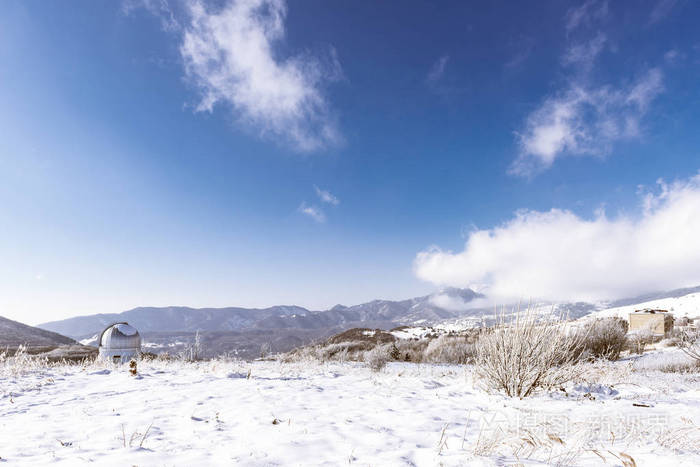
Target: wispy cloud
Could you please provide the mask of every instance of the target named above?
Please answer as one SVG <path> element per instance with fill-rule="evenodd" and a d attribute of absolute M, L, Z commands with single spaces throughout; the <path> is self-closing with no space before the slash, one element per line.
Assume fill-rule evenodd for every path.
<path fill-rule="evenodd" d="M 434 247 L 419 253 L 413 263 L 417 277 L 441 286 L 470 287 L 481 290 L 494 299 L 504 301 L 530 298 L 563 301 L 615 299 L 650 291 L 698 285 L 700 281 L 700 244 L 695 237 L 700 228 L 700 180 L 699 175 L 669 184 L 659 181 L 657 190 L 640 192 L 640 212 L 635 215 L 610 218 L 601 210 L 588 220 L 566 210 L 553 209 L 546 212 L 525 210 L 516 212 L 511 220 L 495 228 L 473 231 L 469 236 L 463 251 L 455 253 Z"/>
<path fill-rule="evenodd" d="M 161 25 L 164 30 L 171 32 L 179 31 L 182 27 L 176 16 L 176 14 L 168 0 L 123 0 L 122 5 L 122 10 L 124 14 L 129 15 L 134 11 L 140 9 L 144 9 L 153 15 L 160 19 Z"/>
<path fill-rule="evenodd" d="M 635 105 L 640 113 L 646 112 L 649 105 L 654 98 L 664 90 L 662 73 L 659 68 L 652 68 L 639 80 L 633 86 L 625 97 L 625 103 Z"/>
<path fill-rule="evenodd" d="M 337 205 L 341 202 L 339 199 L 328 191 L 320 189 L 318 186 L 314 185 L 314 188 L 317 195 L 322 202 L 333 205 Z"/>
<path fill-rule="evenodd" d="M 649 24 L 653 24 L 658 22 L 667 16 L 671 11 L 677 3 L 677 0 L 659 0 L 654 7 L 650 13 L 649 20 Z"/>
<path fill-rule="evenodd" d="M 562 63 L 567 66 L 581 66 L 586 70 L 591 68 L 595 60 L 602 51 L 607 40 L 606 35 L 599 31 L 598 34 L 589 40 L 571 45 L 566 51 L 562 58 Z"/>
<path fill-rule="evenodd" d="M 188 21 L 184 28 L 180 50 L 187 76 L 201 92 L 201 100 L 195 108 L 199 111 L 212 111 L 216 104 L 228 105 L 243 125 L 256 131 L 262 136 L 280 140 L 303 152 L 317 151 L 339 143 L 341 138 L 335 119 L 323 92 L 324 85 L 339 78 L 342 73 L 333 49 L 324 57 L 315 57 L 307 53 L 283 58 L 275 46 L 283 41 L 285 34 L 286 3 L 282 0 L 231 0 L 218 9 L 196 0 L 187 3 Z"/>
<path fill-rule="evenodd" d="M 326 220 L 326 216 L 322 207 L 314 204 L 307 204 L 306 202 L 302 202 L 298 209 L 299 212 L 311 218 L 319 223 L 324 223 Z M 340 200 L 329 191 L 320 189 L 318 186 L 314 185 L 313 188 L 322 205 L 325 204 L 336 206 L 340 204 Z"/>
<path fill-rule="evenodd" d="M 671 64 L 675 63 L 679 59 L 683 58 L 683 54 L 682 54 L 676 49 L 669 49 L 664 55 L 664 59 L 667 63 Z"/>
<path fill-rule="evenodd" d="M 523 131 L 516 134 L 520 150 L 520 155 L 511 166 L 510 171 L 513 175 L 530 176 L 550 167 L 557 158 L 565 154 L 580 155 L 604 155 L 610 152 L 612 144 L 618 140 L 637 137 L 640 133 L 640 121 L 645 115 L 652 100 L 663 91 L 663 75 L 659 68 L 651 68 L 630 86 L 625 88 L 615 88 L 608 86 L 589 88 L 573 85 L 563 92 L 547 99 L 539 108 L 529 115 Z"/>
<path fill-rule="evenodd" d="M 298 209 L 299 212 L 311 218 L 315 221 L 319 223 L 324 223 L 326 219 L 324 212 L 318 207 L 313 205 L 308 205 L 304 202 L 302 202 Z"/>
<path fill-rule="evenodd" d="M 608 40 L 606 34 L 595 28 L 596 24 L 609 16 L 607 2 L 590 0 L 580 6 L 568 11 L 565 18 L 567 37 L 576 36 L 575 40 L 570 38 L 561 59 L 566 78 L 561 88 L 548 96 L 527 116 L 521 129 L 515 132 L 518 149 L 518 156 L 509 168 L 509 173 L 518 176 L 531 177 L 550 167 L 556 159 L 566 155 L 584 155 L 603 156 L 610 153 L 615 142 L 641 136 L 641 121 L 648 111 L 651 102 L 664 90 L 663 73 L 658 67 L 648 69 L 635 79 L 631 78 L 622 79 L 620 83 L 596 83 L 591 72 L 598 58 L 605 49 Z"/>
<path fill-rule="evenodd" d="M 589 0 L 578 6 L 568 10 L 565 17 L 565 26 L 567 33 L 572 32 L 580 27 L 590 25 L 592 22 L 599 21 L 607 17 L 609 11 L 608 8 L 608 2 L 605 0 Z"/>
<path fill-rule="evenodd" d="M 512 69 L 516 69 L 528 59 L 531 54 L 535 44 L 535 42 L 533 38 L 529 36 L 520 36 L 515 44 L 512 45 L 516 50 L 513 56 L 504 65 L 505 68 Z"/>
<path fill-rule="evenodd" d="M 441 79 L 445 72 L 446 67 L 449 60 L 449 55 L 443 55 L 434 63 L 430 69 L 426 78 L 427 83 L 431 85 L 435 84 Z"/>

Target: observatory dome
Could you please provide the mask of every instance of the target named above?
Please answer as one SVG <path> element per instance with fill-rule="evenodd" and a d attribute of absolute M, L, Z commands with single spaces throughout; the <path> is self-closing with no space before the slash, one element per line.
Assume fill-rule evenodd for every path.
<path fill-rule="evenodd" d="M 137 330 L 126 322 L 122 322 L 112 324 L 102 331 L 99 341 L 99 354 L 100 358 L 118 363 L 127 361 L 138 356 L 141 349 L 141 338 Z"/>

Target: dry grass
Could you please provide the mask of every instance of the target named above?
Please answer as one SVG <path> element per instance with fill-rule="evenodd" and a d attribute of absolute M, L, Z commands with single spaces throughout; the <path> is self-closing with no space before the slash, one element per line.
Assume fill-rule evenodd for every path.
<path fill-rule="evenodd" d="M 0 376 L 20 376 L 27 373 L 45 369 L 52 364 L 46 358 L 30 354 L 25 346 L 19 346 L 15 351 L 11 352 L 5 351 L 0 354 Z"/>
<path fill-rule="evenodd" d="M 641 433 L 631 427 L 619 427 L 621 431 L 619 435 L 613 432 L 602 434 L 599 428 L 588 423 L 571 423 L 570 429 L 560 432 L 550 422 L 542 422 L 528 427 L 520 426 L 514 420 L 506 421 L 494 425 L 488 418 L 490 414 L 485 414 L 486 422 L 482 419 L 477 439 L 469 450 L 475 455 L 486 457 L 514 458 L 518 463 L 504 465 L 521 465 L 533 463 L 543 463 L 554 466 L 593 465 L 621 465 L 625 467 L 636 467 L 637 463 L 628 448 L 634 442 L 650 441 L 657 435 L 650 433 Z"/>
<path fill-rule="evenodd" d="M 700 372 L 700 361 L 696 360 L 681 352 L 667 352 L 645 355 L 636 362 L 635 367 L 637 370 L 658 371 L 666 373 L 695 373 Z"/>
<path fill-rule="evenodd" d="M 124 424 L 121 425 L 122 447 L 133 447 L 137 446 L 140 448 L 142 448 L 146 440 L 153 425 L 153 421 L 146 429 L 142 434 L 136 430 L 128 437 L 128 443 Z M 138 445 L 134 444 L 138 441 Z"/>

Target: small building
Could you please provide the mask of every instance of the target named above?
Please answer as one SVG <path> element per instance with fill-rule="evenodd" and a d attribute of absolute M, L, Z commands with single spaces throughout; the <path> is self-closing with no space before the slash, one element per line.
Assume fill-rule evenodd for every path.
<path fill-rule="evenodd" d="M 641 310 L 636 310 L 629 315 L 629 332 L 648 332 L 657 337 L 668 337 L 672 331 L 674 326 L 674 320 L 673 315 L 666 310 L 656 309 L 643 309 Z"/>
<path fill-rule="evenodd" d="M 141 338 L 137 330 L 126 322 L 119 322 L 110 325 L 102 331 L 98 342 L 99 348 L 99 358 L 117 363 L 122 363 L 127 362 L 134 358 L 138 357 L 141 351 Z"/>

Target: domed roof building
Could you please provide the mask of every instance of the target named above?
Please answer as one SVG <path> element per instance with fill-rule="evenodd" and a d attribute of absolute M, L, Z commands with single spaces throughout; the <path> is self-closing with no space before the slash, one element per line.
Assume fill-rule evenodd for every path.
<path fill-rule="evenodd" d="M 99 348 L 99 358 L 117 363 L 127 362 L 140 354 L 141 348 L 141 338 L 137 330 L 125 322 L 121 322 L 112 324 L 102 331 L 98 342 Z"/>

